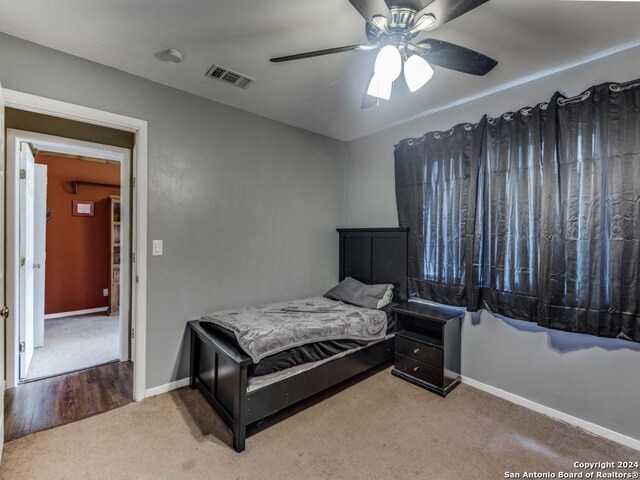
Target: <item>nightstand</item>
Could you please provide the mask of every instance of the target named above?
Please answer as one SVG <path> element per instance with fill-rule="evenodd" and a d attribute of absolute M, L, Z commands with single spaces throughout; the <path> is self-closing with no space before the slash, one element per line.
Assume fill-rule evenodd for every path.
<path fill-rule="evenodd" d="M 408 302 L 396 306 L 392 309 L 396 317 L 395 351 L 393 375 L 408 381 L 445 397 L 460 381 L 461 347 L 461 326 L 464 313 L 458 310 L 433 306 L 415 302 Z"/>

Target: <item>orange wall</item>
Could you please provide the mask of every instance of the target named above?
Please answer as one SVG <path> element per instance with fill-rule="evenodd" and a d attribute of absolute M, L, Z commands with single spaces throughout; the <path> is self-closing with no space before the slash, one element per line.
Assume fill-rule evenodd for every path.
<path fill-rule="evenodd" d="M 109 288 L 110 279 L 109 195 L 120 195 L 120 187 L 108 187 L 85 185 L 78 185 L 78 194 L 74 196 L 71 181 L 82 180 L 107 183 L 120 184 L 120 166 L 116 165 L 45 155 L 37 155 L 36 163 L 48 165 L 48 176 L 47 199 L 48 208 L 53 209 L 53 217 L 47 221 L 46 236 L 45 309 L 46 314 L 65 312 L 104 307 L 108 305 L 108 297 L 103 297 L 103 288 Z M 72 216 L 72 200 L 94 200 L 95 217 Z"/>

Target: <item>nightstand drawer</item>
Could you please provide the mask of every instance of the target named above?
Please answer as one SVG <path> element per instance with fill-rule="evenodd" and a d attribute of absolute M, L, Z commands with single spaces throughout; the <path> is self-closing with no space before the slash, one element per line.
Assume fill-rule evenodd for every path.
<path fill-rule="evenodd" d="M 437 368 L 441 368 L 443 365 L 443 351 L 441 349 L 399 336 L 395 336 L 395 352 L 398 354 L 408 358 L 413 359 Z"/>
<path fill-rule="evenodd" d="M 418 361 L 396 354 L 395 359 L 395 369 L 410 376 L 436 386 L 441 387 L 443 386 L 443 373 L 442 369 L 435 368 Z"/>

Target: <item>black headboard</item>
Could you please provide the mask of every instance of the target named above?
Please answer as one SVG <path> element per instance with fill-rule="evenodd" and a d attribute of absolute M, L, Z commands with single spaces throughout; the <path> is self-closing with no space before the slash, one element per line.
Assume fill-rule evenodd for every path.
<path fill-rule="evenodd" d="M 394 284 L 394 301 L 403 302 L 407 300 L 407 250 L 408 228 L 341 228 L 337 230 L 339 234 L 339 277 L 341 281 L 348 276 L 367 284 L 390 283 Z"/>

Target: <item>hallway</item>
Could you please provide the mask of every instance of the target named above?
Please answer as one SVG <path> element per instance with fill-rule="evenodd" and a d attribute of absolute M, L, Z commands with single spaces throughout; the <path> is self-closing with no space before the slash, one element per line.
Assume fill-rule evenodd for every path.
<path fill-rule="evenodd" d="M 117 408 L 132 402 L 133 363 L 116 361 L 107 364 L 69 374 L 52 377 L 26 383 L 5 391 L 5 443 L 31 433 L 55 427 L 69 423 Z"/>

